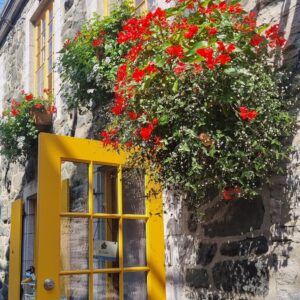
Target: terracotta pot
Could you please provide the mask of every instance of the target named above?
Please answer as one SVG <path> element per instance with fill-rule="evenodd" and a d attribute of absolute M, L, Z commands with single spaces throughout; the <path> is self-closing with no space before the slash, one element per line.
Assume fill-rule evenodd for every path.
<path fill-rule="evenodd" d="M 33 107 L 30 111 L 30 114 L 35 124 L 38 131 L 47 131 L 51 128 L 52 122 L 52 114 L 45 109 L 44 107 L 42 108 L 37 108 Z"/>

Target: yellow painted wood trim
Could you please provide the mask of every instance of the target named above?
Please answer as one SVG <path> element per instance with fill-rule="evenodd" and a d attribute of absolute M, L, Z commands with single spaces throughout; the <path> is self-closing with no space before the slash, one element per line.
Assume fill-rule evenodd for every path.
<path fill-rule="evenodd" d="M 164 238 L 163 215 L 163 211 L 162 194 L 160 186 L 153 181 L 149 176 L 146 176 L 146 211 L 149 218 L 146 224 L 147 250 L 147 259 L 149 270 L 147 278 L 147 284 L 149 300 L 157 300 L 155 299 L 165 300 L 166 298 L 165 264 L 164 257 Z"/>
<path fill-rule="evenodd" d="M 38 30 L 38 26 L 35 26 L 34 29 L 34 88 L 33 92 L 36 96 L 37 94 L 37 79 L 38 61 Z"/>
<path fill-rule="evenodd" d="M 22 252 L 22 225 L 23 201 L 20 199 L 13 202 L 11 208 L 11 221 L 10 244 L 10 256 L 9 273 L 9 277 L 8 300 L 15 300 L 20 299 L 21 276 L 22 256 L 21 258 Z"/>
<path fill-rule="evenodd" d="M 92 216 L 93 210 L 93 162 L 89 163 L 89 167 L 88 172 L 89 170 L 88 179 L 88 183 L 89 189 L 88 194 L 89 212 L 91 216 L 89 218 L 89 231 L 88 235 L 89 251 L 89 270 L 93 269 L 93 253 L 94 249 L 93 236 L 93 220 Z M 91 273 L 89 274 L 89 278 L 88 285 L 89 291 L 88 296 L 89 294 L 89 300 L 93 300 L 94 295 L 93 294 L 93 274 Z"/>
<path fill-rule="evenodd" d="M 109 0 L 103 0 L 103 16 L 109 16 Z"/>
<path fill-rule="evenodd" d="M 49 60 L 48 62 L 49 54 L 49 9 L 48 7 L 45 13 L 45 52 L 44 71 L 44 87 L 43 85 L 44 90 L 49 88 L 48 83 L 48 74 Z M 44 96 L 47 96 L 46 93 L 43 93 Z"/>

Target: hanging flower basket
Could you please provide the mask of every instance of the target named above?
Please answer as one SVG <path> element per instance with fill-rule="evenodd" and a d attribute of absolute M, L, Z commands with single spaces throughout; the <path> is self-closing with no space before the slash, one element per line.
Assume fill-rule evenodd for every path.
<path fill-rule="evenodd" d="M 30 111 L 30 116 L 31 116 L 36 127 L 39 132 L 46 131 L 47 131 L 51 128 L 52 122 L 52 113 L 46 109 L 45 108 L 43 105 L 41 108 L 32 107 Z"/>

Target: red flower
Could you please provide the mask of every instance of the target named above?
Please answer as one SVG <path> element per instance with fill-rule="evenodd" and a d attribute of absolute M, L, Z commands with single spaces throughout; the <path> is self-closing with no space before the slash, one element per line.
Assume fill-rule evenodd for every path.
<path fill-rule="evenodd" d="M 161 140 L 159 136 L 155 136 L 154 139 L 154 144 L 156 145 L 160 145 L 161 144 Z"/>
<path fill-rule="evenodd" d="M 71 44 L 71 40 L 70 39 L 66 39 L 63 45 L 63 48 L 66 48 L 64 49 L 68 48 Z"/>
<path fill-rule="evenodd" d="M 154 63 L 152 62 L 151 62 L 145 67 L 145 71 L 151 74 L 152 73 L 156 73 L 157 71 L 157 69 Z"/>
<path fill-rule="evenodd" d="M 232 193 L 228 190 L 223 190 L 223 200 L 229 201 L 234 199 L 233 198 Z"/>
<path fill-rule="evenodd" d="M 244 12 L 244 11 L 241 6 L 241 4 L 237 3 L 239 4 L 230 5 L 228 8 L 228 12 L 230 13 L 234 13 L 239 14 L 243 12 Z"/>
<path fill-rule="evenodd" d="M 257 116 L 258 113 L 254 110 L 250 111 L 248 111 L 248 108 L 244 106 L 240 107 L 240 115 L 241 119 L 251 121 L 249 120 L 254 120 Z"/>
<path fill-rule="evenodd" d="M 17 117 L 15 116 L 19 115 L 20 111 L 17 109 L 16 108 L 12 108 L 11 111 L 12 116 Z"/>
<path fill-rule="evenodd" d="M 227 49 L 227 53 L 229 54 L 233 52 L 234 50 L 235 52 L 236 46 L 232 43 L 228 45 Z"/>
<path fill-rule="evenodd" d="M 196 53 L 201 56 L 207 59 L 211 59 L 213 55 L 214 51 L 212 48 L 200 48 L 196 50 Z"/>
<path fill-rule="evenodd" d="M 132 72 L 132 77 L 137 83 L 139 82 L 144 78 L 145 74 L 144 70 L 141 70 L 137 68 L 136 67 L 133 73 Z"/>
<path fill-rule="evenodd" d="M 57 112 L 57 108 L 53 105 L 49 107 L 48 110 L 50 113 L 56 113 Z"/>
<path fill-rule="evenodd" d="M 35 103 L 35 108 L 39 109 L 43 108 L 43 104 L 37 103 L 36 105 Z"/>
<path fill-rule="evenodd" d="M 122 106 L 118 105 L 117 105 L 115 106 L 111 109 L 111 110 L 113 114 L 117 115 L 121 115 L 123 110 Z"/>
<path fill-rule="evenodd" d="M 142 44 L 138 43 L 140 44 L 138 44 L 132 48 L 126 56 L 130 61 L 134 62 L 138 56 L 139 54 L 142 50 Z"/>
<path fill-rule="evenodd" d="M 130 113 L 129 111 L 129 116 L 130 120 L 136 120 L 138 116 L 136 112 L 132 111 Z"/>
<path fill-rule="evenodd" d="M 144 141 L 148 141 L 150 138 L 153 131 L 153 125 L 151 123 L 146 127 L 142 128 L 140 131 L 140 135 Z"/>
<path fill-rule="evenodd" d="M 276 45 L 280 47 L 283 47 L 287 41 L 286 39 L 280 36 L 278 36 L 278 38 L 276 40 Z"/>
<path fill-rule="evenodd" d="M 166 50 L 166 52 L 171 56 L 181 58 L 179 59 L 183 58 L 184 54 L 184 53 L 183 49 L 181 45 L 175 46 L 177 45 L 175 45 L 168 47 Z"/>
<path fill-rule="evenodd" d="M 216 35 L 218 33 L 218 29 L 216 28 L 211 28 L 208 30 L 208 34 L 211 36 Z"/>
<path fill-rule="evenodd" d="M 117 73 L 117 80 L 118 82 L 122 82 L 126 79 L 127 73 L 127 66 L 128 65 L 124 64 L 120 66 Z"/>
<path fill-rule="evenodd" d="M 279 24 L 274 24 L 276 25 L 272 25 L 268 30 L 267 29 L 265 33 L 267 38 L 276 38 L 278 36 L 279 30 Z"/>
<path fill-rule="evenodd" d="M 218 49 L 219 52 L 225 52 L 226 51 L 225 44 L 221 41 L 217 41 Z"/>
<path fill-rule="evenodd" d="M 240 195 L 241 191 L 240 187 L 236 186 L 236 187 L 225 188 L 222 193 L 223 195 L 223 200 L 229 201 L 232 200 L 237 199 Z"/>
<path fill-rule="evenodd" d="M 216 63 L 221 64 L 219 65 L 224 65 L 229 62 L 231 61 L 231 57 L 229 55 L 225 54 L 223 55 L 219 55 L 216 59 Z"/>
<path fill-rule="evenodd" d="M 178 75 L 179 75 L 185 71 L 185 67 L 186 67 L 185 63 L 181 62 L 179 62 L 178 65 L 174 70 L 175 74 Z"/>
<path fill-rule="evenodd" d="M 96 39 L 95 38 L 92 42 L 92 46 L 95 48 L 100 46 L 104 43 L 104 39 L 100 38 Z"/>
<path fill-rule="evenodd" d="M 188 29 L 188 31 L 184 33 L 185 38 L 190 39 L 192 39 L 198 32 L 198 26 L 196 25 L 191 25 Z"/>
<path fill-rule="evenodd" d="M 26 101 L 31 101 L 33 99 L 33 95 L 31 94 L 27 94 L 25 97 Z"/>
<path fill-rule="evenodd" d="M 257 112 L 254 110 L 250 111 L 248 113 L 248 119 L 251 120 L 255 119 L 257 116 Z"/>
<path fill-rule="evenodd" d="M 258 46 L 262 43 L 263 39 L 263 37 L 259 36 L 261 35 L 255 34 L 251 39 L 250 43 L 253 47 Z"/>
<path fill-rule="evenodd" d="M 194 68 L 194 73 L 198 73 L 202 71 L 202 67 L 199 63 L 195 63 L 193 64 Z"/>
<path fill-rule="evenodd" d="M 158 119 L 156 118 L 155 117 L 152 121 L 153 126 L 154 125 L 158 125 Z"/>

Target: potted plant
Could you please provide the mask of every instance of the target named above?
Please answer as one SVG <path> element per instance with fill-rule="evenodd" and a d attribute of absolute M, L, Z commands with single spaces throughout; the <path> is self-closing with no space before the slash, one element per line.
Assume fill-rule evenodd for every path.
<path fill-rule="evenodd" d="M 279 162 L 288 157 L 289 149 L 286 142 L 292 132 L 294 121 L 288 112 L 290 103 L 286 98 L 285 89 L 280 89 L 277 81 L 279 73 L 272 64 L 272 59 L 284 46 L 286 42 L 279 30 L 279 26 L 264 24 L 258 26 L 255 12 L 246 12 L 238 1 L 198 0 L 178 0 L 174 7 L 167 9 L 158 8 L 142 17 L 134 17 L 126 22 L 118 37 L 118 43 L 130 46 L 125 62 L 119 66 L 115 88 L 116 99 L 112 112 L 112 122 L 101 134 L 103 142 L 116 148 L 120 145 L 138 148 L 131 161 L 139 164 L 148 161 L 155 175 L 165 187 L 174 187 L 188 194 L 191 206 L 198 207 L 201 202 L 218 193 L 226 200 L 234 200 L 240 197 L 251 197 L 257 193 L 262 183 L 266 182 L 272 173 L 281 171 Z"/>
<path fill-rule="evenodd" d="M 11 99 L 10 103 L 10 107 L 3 111 L 0 121 L 0 139 L 1 145 L 0 154 L 5 156 L 10 162 L 21 161 L 27 158 L 32 149 L 40 131 L 47 131 L 51 128 L 52 120 L 52 115 L 56 112 L 56 108 L 53 104 L 53 98 L 50 92 L 46 90 L 45 92 L 48 96 L 47 98 L 39 97 L 35 97 L 33 94 L 22 91 L 18 98 L 19 99 Z"/>

